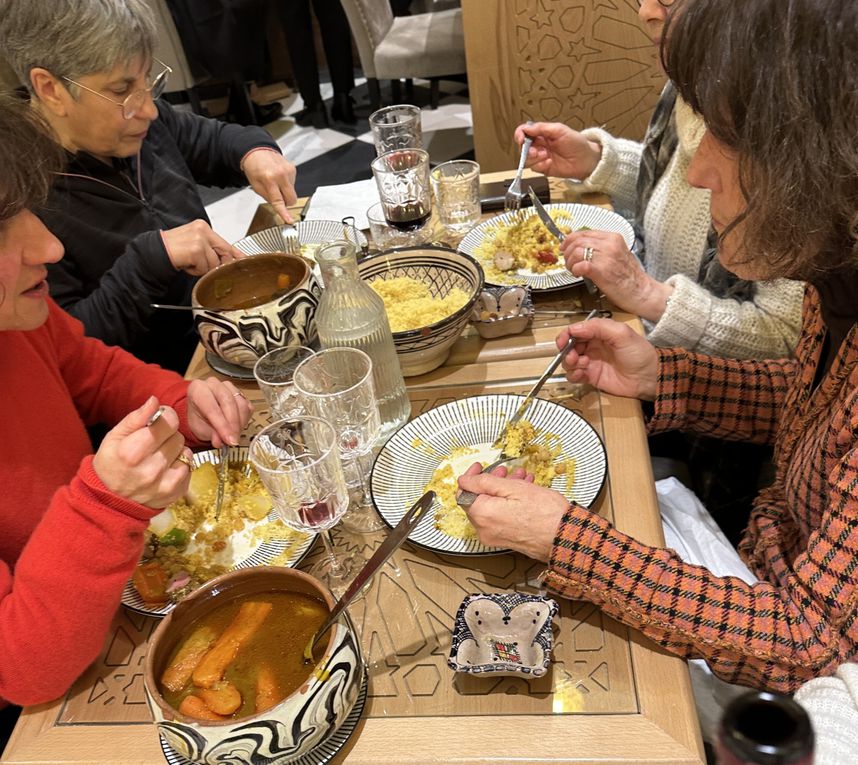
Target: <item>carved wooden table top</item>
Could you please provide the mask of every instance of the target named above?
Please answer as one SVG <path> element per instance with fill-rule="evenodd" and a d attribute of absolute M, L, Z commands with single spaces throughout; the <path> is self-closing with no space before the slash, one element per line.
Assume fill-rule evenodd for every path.
<path fill-rule="evenodd" d="M 368 700 L 357 729 L 332 762 L 365 765 L 380 763 L 580 763 L 699 764 L 704 761 L 686 663 L 663 652 L 639 634 L 602 615 L 594 605 L 557 598 L 561 610 L 555 620 L 556 641 L 551 672 L 539 679 L 459 677 L 446 666 L 454 617 L 461 599 L 473 592 L 529 591 L 543 566 L 515 553 L 473 558 L 437 553 L 405 544 L 373 579 L 368 593 L 349 609 L 362 637 L 369 670 Z M 147 641 L 158 620 L 120 608 L 100 657 L 62 700 L 25 710 L 0 763 L 160 765 L 166 762 L 144 698 L 142 670 Z M 602 394 L 555 377 L 540 394 L 578 411 L 599 432 L 608 452 L 608 480 L 594 508 L 624 531 L 652 544 L 663 541 L 639 403 Z M 537 321 L 522 335 L 487 341 L 466 331 L 442 368 L 407 380 L 414 416 L 437 405 L 479 393 L 526 392 L 555 352 L 554 337 L 563 317 Z M 368 557 L 386 534 L 353 535 L 334 528 L 335 543 Z M 244 443 L 270 416 L 253 382 L 235 381 L 255 404 L 254 419 L 244 435 Z M 558 305 L 587 300 L 577 286 L 556 294 L 548 302 Z M 188 370 L 189 379 L 213 374 L 199 350 Z M 302 566 L 311 564 L 322 551 L 318 543 Z M 614 317 L 640 328 L 637 318 L 619 314 Z"/>

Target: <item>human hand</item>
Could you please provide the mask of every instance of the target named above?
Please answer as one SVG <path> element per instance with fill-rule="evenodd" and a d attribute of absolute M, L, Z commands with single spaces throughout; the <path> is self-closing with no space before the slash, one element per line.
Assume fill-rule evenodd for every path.
<path fill-rule="evenodd" d="M 158 400 L 153 396 L 141 407 L 130 413 L 107 433 L 93 459 L 93 468 L 105 487 L 117 495 L 154 509 L 162 508 L 184 495 L 188 486 L 190 472 L 189 468 L 191 452 L 184 446 L 184 438 L 178 430 L 179 420 L 174 410 L 167 406 L 155 423 L 148 427 L 149 418 L 158 410 Z M 188 462 L 179 461 L 182 455 Z"/>
<path fill-rule="evenodd" d="M 513 136 L 520 147 L 526 136 L 532 137 L 533 141 L 526 160 L 527 166 L 545 175 L 568 178 L 585 179 L 593 172 L 601 157 L 602 145 L 588 139 L 580 133 L 561 123 L 537 123 L 518 125 Z"/>
<path fill-rule="evenodd" d="M 490 474 L 481 473 L 482 466 L 478 463 L 470 467 L 458 480 L 459 488 L 479 495 L 467 512 L 481 542 L 486 545 L 513 549 L 539 561 L 547 561 L 550 556 L 558 526 L 568 506 L 568 501 L 559 492 L 532 484 L 533 475 L 525 476 L 522 469 L 514 470 L 507 478 L 505 468 L 500 468 Z"/>
<path fill-rule="evenodd" d="M 570 325 L 559 333 L 556 339 L 557 348 L 562 349 L 572 336 L 578 340 L 562 361 L 568 381 L 577 383 L 586 382 L 606 393 L 645 400 L 654 400 L 657 388 L 658 366 L 658 355 L 651 343 L 624 324 L 609 319 L 594 319 Z"/>
<path fill-rule="evenodd" d="M 212 377 L 202 380 L 195 380 L 190 383 L 188 390 L 188 419 L 190 429 L 199 440 L 211 442 L 214 447 L 225 445 L 238 445 L 240 435 L 249 420 L 253 410 L 252 406 L 241 391 L 229 381 L 222 381 Z"/>
<path fill-rule="evenodd" d="M 161 231 L 161 235 L 168 257 L 175 268 L 196 276 L 202 275 L 221 264 L 244 257 L 244 254 L 214 232 L 206 221 L 199 219 L 172 229 Z"/>
<path fill-rule="evenodd" d="M 287 208 L 298 200 L 295 189 L 296 168 L 278 152 L 271 150 L 254 150 L 247 154 L 242 161 L 241 166 L 253 190 L 269 202 L 285 223 L 292 224 L 294 220 Z"/>
<path fill-rule="evenodd" d="M 622 236 L 618 233 L 593 230 L 582 230 L 573 232 L 566 236 L 561 246 L 561 252 L 565 260 L 567 269 L 574 275 L 591 279 L 611 302 L 620 309 L 654 322 L 658 321 L 665 311 L 667 299 L 673 291 L 673 286 L 658 281 L 649 276 L 626 245 Z M 590 259 L 585 259 L 587 248 L 591 248 Z"/>

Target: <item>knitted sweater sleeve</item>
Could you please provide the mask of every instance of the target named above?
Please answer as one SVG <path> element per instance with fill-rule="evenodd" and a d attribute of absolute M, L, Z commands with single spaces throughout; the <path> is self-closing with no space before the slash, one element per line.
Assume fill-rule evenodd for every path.
<path fill-rule="evenodd" d="M 588 128 L 581 132 L 583 136 L 602 145 L 602 154 L 599 162 L 588 178 L 583 181 L 584 190 L 601 192 L 611 196 L 615 209 L 629 211 L 635 209 L 637 192 L 636 187 L 643 144 L 631 140 L 618 138 L 599 128 Z"/>
<path fill-rule="evenodd" d="M 803 283 L 783 279 L 756 283 L 753 297 L 749 300 L 738 300 L 728 297 L 720 298 L 684 275 L 676 274 L 665 281 L 674 288 L 662 317 L 655 323 L 645 322 L 648 338 L 654 345 L 664 347 L 680 346 L 696 352 L 741 359 L 786 357 L 792 354 L 800 335 Z"/>
<path fill-rule="evenodd" d="M 92 468 L 92 457 L 86 457 L 72 483 L 58 490 L 16 563 L 13 573 L 6 561 L 0 561 L 0 698 L 21 705 L 44 703 L 61 696 L 97 656 L 120 600 L 123 588 L 139 559 L 145 527 L 156 511 L 112 494 L 104 487 Z"/>

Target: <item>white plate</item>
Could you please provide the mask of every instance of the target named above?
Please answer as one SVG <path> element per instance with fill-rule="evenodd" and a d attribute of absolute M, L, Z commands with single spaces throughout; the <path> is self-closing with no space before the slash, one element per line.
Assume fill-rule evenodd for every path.
<path fill-rule="evenodd" d="M 323 244 L 332 241 L 346 239 L 356 244 L 359 249 L 364 248 L 367 244 L 367 240 L 364 234 L 358 230 L 355 239 L 355 229 L 343 226 L 340 222 L 324 220 L 299 221 L 295 226 L 298 234 L 299 242 L 303 245 Z M 288 227 L 275 226 L 248 236 L 234 243 L 235 247 L 246 254 L 250 255 L 271 252 L 280 252 L 284 251 L 281 230 Z M 312 253 L 305 255 L 313 260 Z"/>
<path fill-rule="evenodd" d="M 571 217 L 574 229 L 588 228 L 596 230 L 620 233 L 631 251 L 635 243 L 634 230 L 628 221 L 614 212 L 592 205 L 569 203 L 544 205 L 549 212 L 563 211 Z M 507 286 L 511 284 L 529 285 L 534 291 L 546 291 L 564 288 L 582 281 L 581 277 L 575 276 L 561 264 L 557 268 L 541 273 L 536 273 L 528 269 L 519 269 L 514 272 L 509 272 L 509 282 L 492 282 L 486 269 L 486 283 Z M 498 225 L 505 225 L 511 223 L 516 215 L 530 217 L 538 214 L 531 206 L 516 212 L 507 212 L 485 221 L 470 231 L 460 242 L 458 249 L 476 259 L 485 269 L 492 264 L 477 253 L 477 248 L 488 238 L 492 237 Z"/>
<path fill-rule="evenodd" d="M 448 403 L 425 412 L 399 429 L 381 449 L 374 463 L 370 479 L 373 501 L 383 520 L 393 528 L 422 493 L 442 459 L 456 447 L 491 443 L 525 397 L 513 394 L 494 394 L 466 398 Z M 605 481 L 607 464 L 606 451 L 596 431 L 577 413 L 557 403 L 536 398 L 524 417 L 540 432 L 556 434 L 562 446 L 560 459 L 574 458 L 576 462 L 575 479 L 568 493 L 565 476 L 556 477 L 552 486 L 587 508 L 595 501 Z M 496 554 L 507 550 L 484 546 L 477 539 L 465 540 L 451 537 L 435 528 L 433 518 L 422 523 L 409 536 L 410 542 L 440 552 L 464 555 Z"/>
<path fill-rule="evenodd" d="M 292 546 L 292 553 L 285 564 L 288 568 L 296 566 L 308 552 L 315 538 L 313 534 L 293 542 L 292 536 L 263 542 L 255 549 L 248 546 L 236 550 L 237 557 L 233 562 L 233 569 L 246 568 L 258 565 L 265 565 Z M 129 579 L 123 591 L 122 602 L 128 609 L 152 616 L 164 616 L 173 610 L 176 604 L 172 603 L 156 606 L 147 604 L 139 595 Z M 197 467 L 205 462 L 211 462 L 217 466 L 219 462 L 219 449 L 194 453 L 192 460 L 193 466 Z M 233 464 L 244 463 L 249 471 L 247 447 L 230 447 L 228 461 Z M 280 522 L 276 513 L 274 509 L 263 521 L 249 522 L 246 527 L 248 531 L 258 524 L 269 522 Z"/>

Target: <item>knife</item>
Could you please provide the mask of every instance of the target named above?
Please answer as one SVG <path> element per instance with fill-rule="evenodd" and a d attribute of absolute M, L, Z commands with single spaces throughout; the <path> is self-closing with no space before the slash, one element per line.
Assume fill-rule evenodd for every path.
<path fill-rule="evenodd" d="M 559 228 L 551 217 L 534 192 L 532 188 L 528 188 L 528 194 L 539 217 L 542 222 L 552 235 L 556 237 L 561 244 L 565 238 L 565 234 Z M 586 277 L 582 277 L 589 294 L 596 294 L 598 289 L 592 280 Z"/>

